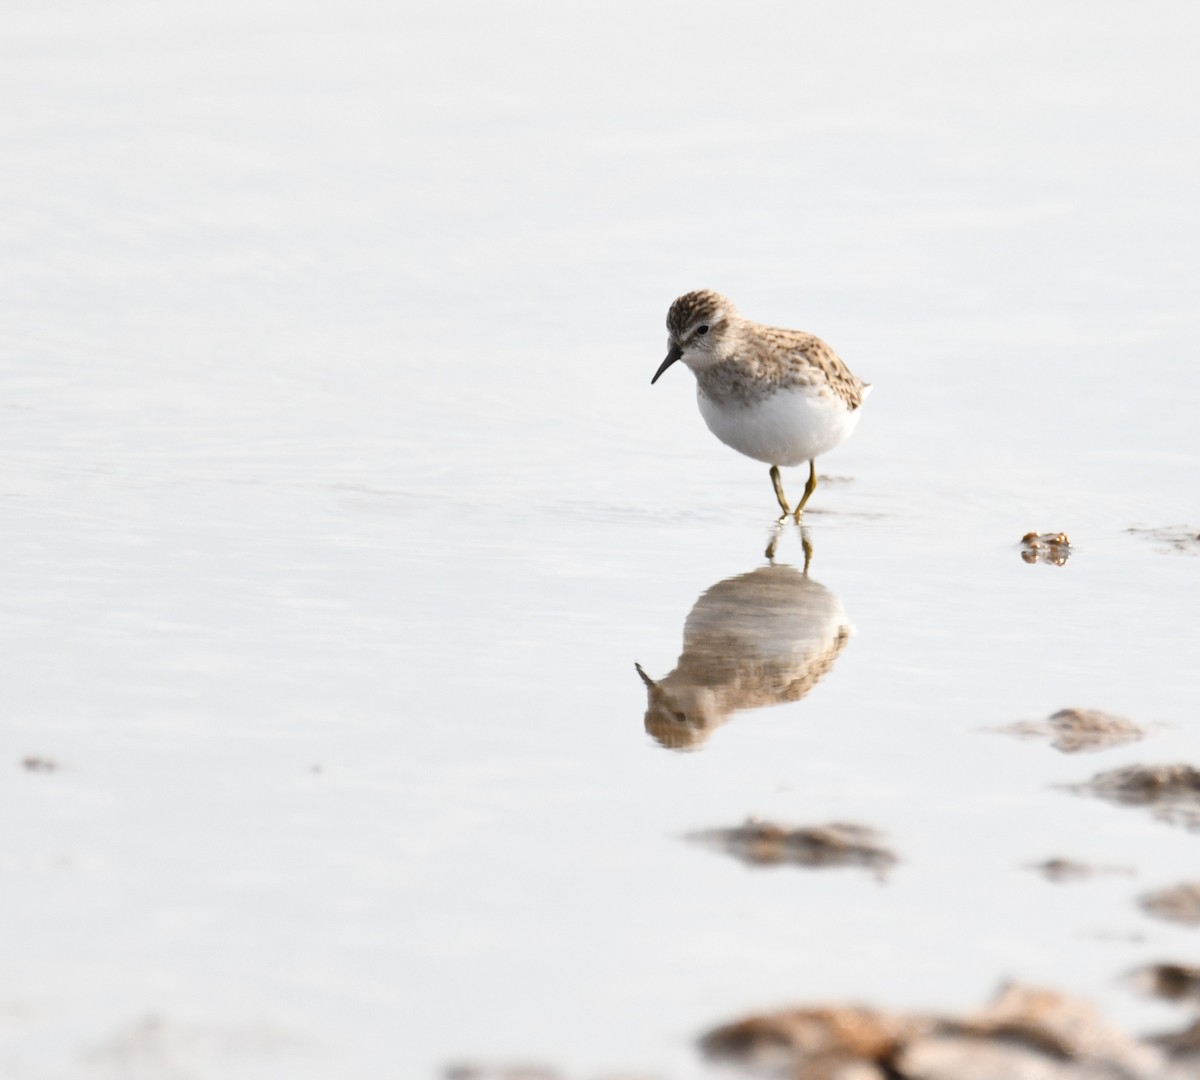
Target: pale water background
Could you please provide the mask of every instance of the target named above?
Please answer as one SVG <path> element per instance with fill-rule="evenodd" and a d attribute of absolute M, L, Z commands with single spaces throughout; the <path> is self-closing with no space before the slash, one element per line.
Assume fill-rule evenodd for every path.
<path fill-rule="evenodd" d="M 0 686 L 0 1074 L 12 1078 L 430 1076 L 452 1061 L 542 1061 L 572 1074 L 695 1075 L 697 1034 L 754 1008 L 854 1000 L 889 1008 L 975 1008 L 1008 976 L 1083 994 L 1135 1032 L 1183 1023 L 1180 1013 L 1137 1000 L 1119 978 L 1134 963 L 1200 959 L 1199 934 L 1142 916 L 1136 895 L 1197 876 L 1200 837 L 1054 787 L 1130 761 L 1200 761 L 1200 558 L 1170 553 L 1128 528 L 1200 524 L 1200 80 L 1194 4 L 691 4 L 53 3 L 9 2 L 0 39 L 1 594 L 5 676 Z M 801 702 L 734 717 L 693 754 L 670 753 L 646 736 L 635 659 L 657 676 L 674 666 L 686 613 L 708 586 L 761 565 L 774 507 L 766 469 L 723 448 L 705 431 L 682 367 L 651 389 L 671 298 L 702 285 L 726 291 L 750 317 L 821 333 L 875 389 L 855 437 L 826 459 L 811 514 L 813 578 L 837 595 L 857 632 L 829 675 Z M 797 825 L 847 819 L 880 828 L 902 861 L 885 885 L 860 871 L 753 870 L 680 837 L 757 813 Z M 1070 705 L 1101 707 L 1155 727 L 1148 742 L 1084 757 L 979 730 Z M 1133 868 L 1137 873 L 1056 887 L 1023 866 L 1055 854 Z M 1066 567 L 1023 564 L 1016 543 L 1027 529 L 1067 530 L 1076 548 Z M 778 560 L 800 564 L 799 538 L 786 531 Z M 29 754 L 53 759 L 54 773 L 22 769 Z"/>

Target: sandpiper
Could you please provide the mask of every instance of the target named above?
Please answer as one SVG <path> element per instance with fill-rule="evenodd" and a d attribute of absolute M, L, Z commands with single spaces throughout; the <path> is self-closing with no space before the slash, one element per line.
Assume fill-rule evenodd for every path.
<path fill-rule="evenodd" d="M 860 406 L 872 387 L 855 376 L 825 342 L 808 332 L 769 327 L 742 318 L 728 299 L 712 290 L 698 290 L 682 295 L 672 303 L 667 316 L 669 352 L 652 379 L 652 385 L 675 361 L 682 360 L 696 375 L 699 410 L 710 430 L 725 444 L 752 458 L 769 464 L 772 483 L 784 519 L 790 514 L 798 521 L 817 484 L 814 460 L 846 439 L 858 423 Z M 810 469 L 804 494 L 793 511 L 784 494 L 779 468 L 808 461 Z"/>

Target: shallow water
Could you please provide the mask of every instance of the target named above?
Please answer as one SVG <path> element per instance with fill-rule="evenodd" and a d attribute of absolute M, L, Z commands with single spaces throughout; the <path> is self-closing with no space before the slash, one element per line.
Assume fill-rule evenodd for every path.
<path fill-rule="evenodd" d="M 695 1075 L 699 1032 L 757 1007 L 854 1000 L 890 1008 L 975 1006 L 1009 976 L 1080 993 L 1135 1031 L 1171 1024 L 1180 1014 L 1136 999 L 1119 976 L 1149 959 L 1196 960 L 1195 932 L 1146 917 L 1135 897 L 1194 876 L 1196 835 L 1061 787 L 1132 761 L 1196 761 L 1198 559 L 1129 529 L 1200 525 L 1195 424 L 1200 150 L 1191 7 L 1018 6 L 985 15 L 955 6 L 757 9 L 735 24 L 722 5 L 550 6 L 146 5 L 125 1 L 105 8 L 17 6 L 0 49 L 4 183 L 0 514 L 6 843 L 0 849 L 0 1062 L 7 1077 L 423 1075 L 457 1061 L 542 1061 L 573 1074 Z M 708 590 L 765 566 L 774 502 L 765 468 L 725 450 L 702 428 L 688 372 L 674 369 L 651 390 L 670 299 L 698 285 L 720 287 L 751 317 L 821 333 L 875 389 L 856 434 L 828 458 L 806 524 L 814 553 L 808 574 L 854 631 L 799 701 L 729 713 L 689 754 L 665 749 L 644 730 L 645 685 L 676 667 L 688 614 Z M 850 820 L 879 830 L 900 861 L 884 883 L 858 869 L 749 868 L 684 837 L 756 816 L 799 826 Z M 1107 709 L 1150 728 L 1146 741 L 1075 757 L 986 729 L 1074 705 Z M 1137 871 L 1054 886 L 1027 866 L 1054 855 Z M 1073 551 L 1065 567 L 1024 564 L 1018 542 L 1028 529 L 1067 531 Z M 780 534 L 777 565 L 804 567 L 798 529 Z"/>

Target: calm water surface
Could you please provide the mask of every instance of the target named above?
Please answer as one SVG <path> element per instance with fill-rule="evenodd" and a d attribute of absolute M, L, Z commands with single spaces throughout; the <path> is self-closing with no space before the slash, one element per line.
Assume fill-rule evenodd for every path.
<path fill-rule="evenodd" d="M 988 15 L 954 6 L 759 7 L 733 21 L 724 5 L 506 6 L 121 3 L 104 8 L 18 4 L 0 49 L 3 142 L 0 625 L 7 662 L 2 688 L 0 1071 L 11 1077 L 430 1076 L 452 1061 L 541 1061 L 572 1074 L 696 1075 L 696 1035 L 756 1007 L 854 1001 L 890 1008 L 973 1008 L 1009 977 L 1080 993 L 1137 1032 L 1181 1019 L 1134 997 L 1119 976 L 1149 959 L 1198 960 L 1196 933 L 1142 915 L 1137 895 L 1194 876 L 1198 838 L 1139 812 L 1064 793 L 1061 786 L 1131 761 L 1197 761 L 1200 560 L 1129 529 L 1200 525 L 1197 396 L 1200 147 L 1190 6 L 1021 5 Z M 704 429 L 685 370 L 650 388 L 670 299 L 700 285 L 721 288 L 751 317 L 821 333 L 875 389 L 855 437 L 828 458 L 806 524 L 814 552 L 806 580 L 799 530 L 783 529 L 776 558 L 786 593 L 770 624 L 739 635 L 739 584 L 766 566 L 774 502 L 765 468 L 722 448 Z M 860 870 L 752 869 L 683 838 L 757 815 L 796 826 L 848 820 L 878 829 L 900 861 L 884 882 Z M 675 668 L 688 647 L 730 665 L 689 753 L 646 733 L 646 686 Z M 1150 728 L 1146 742 L 1075 757 L 986 730 L 1074 705 L 1108 709 Z M 1074 549 L 1066 566 L 1025 565 L 1017 542 L 1028 529 L 1067 531 Z M 1134 870 L 1055 887 L 1026 866 L 1057 855 Z"/>

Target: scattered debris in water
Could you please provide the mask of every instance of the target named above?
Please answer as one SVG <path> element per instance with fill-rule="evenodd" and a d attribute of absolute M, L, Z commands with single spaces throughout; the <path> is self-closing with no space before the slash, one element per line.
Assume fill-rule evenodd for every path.
<path fill-rule="evenodd" d="M 1039 872 L 1050 881 L 1059 884 L 1086 880 L 1099 875 L 1113 875 L 1134 876 L 1134 872 L 1131 868 L 1112 866 L 1099 866 L 1065 858 L 1058 857 L 1045 860 L 1029 867 Z"/>
<path fill-rule="evenodd" d="M 1170 1001 L 1200 1003 L 1200 967 L 1190 966 L 1177 963 L 1156 963 L 1139 968 L 1130 973 L 1129 980 L 1136 989 L 1145 994 Z"/>
<path fill-rule="evenodd" d="M 1145 894 L 1140 899 L 1140 905 L 1147 913 L 1166 920 L 1192 925 L 1200 925 L 1200 884 L 1186 883 Z"/>
<path fill-rule="evenodd" d="M 1100 773 L 1087 782 L 1070 786 L 1068 790 L 1100 797 L 1120 804 L 1150 807 L 1158 820 L 1200 831 L 1200 770 L 1188 764 L 1132 765 Z"/>
<path fill-rule="evenodd" d="M 1071 550 L 1069 538 L 1064 532 L 1046 533 L 1029 532 L 1021 538 L 1021 556 L 1024 561 L 1031 564 L 1040 562 L 1060 566 L 1065 565 L 1070 556 Z"/>
<path fill-rule="evenodd" d="M 887 1013 L 854 1006 L 783 1010 L 720 1027 L 703 1036 L 700 1045 L 707 1057 L 774 1069 L 777 1075 L 806 1080 L 1128 1080 L 1181 1080 L 1190 1075 L 1191 1051 L 1173 1042 L 1180 1034 L 1152 1040 L 1134 1040 L 1107 1022 L 1088 1004 L 1055 991 L 1009 985 L 984 1009 L 964 1017 Z"/>
<path fill-rule="evenodd" d="M 55 772 L 59 767 L 58 763 L 52 759 L 46 757 L 34 755 L 24 757 L 21 763 L 22 767 L 27 771 L 34 772 Z"/>
<path fill-rule="evenodd" d="M 1156 528 L 1128 528 L 1127 532 L 1144 538 L 1154 543 L 1162 550 L 1175 553 L 1196 554 L 1200 553 L 1200 530 L 1193 526 L 1173 526 Z"/>
<path fill-rule="evenodd" d="M 897 861 L 897 857 L 880 843 L 878 834 L 872 829 L 857 824 L 837 823 L 811 827 L 790 828 L 752 818 L 741 827 L 710 830 L 689 834 L 689 839 L 715 847 L 753 866 L 793 865 L 811 868 L 859 866 L 873 870 L 882 880 Z"/>
<path fill-rule="evenodd" d="M 1051 746 L 1064 753 L 1095 751 L 1139 740 L 1145 736 L 1143 729 L 1128 719 L 1094 709 L 1065 708 L 1041 721 L 1023 721 L 991 729 L 999 732 L 1026 737 L 1043 737 L 1051 739 Z"/>

